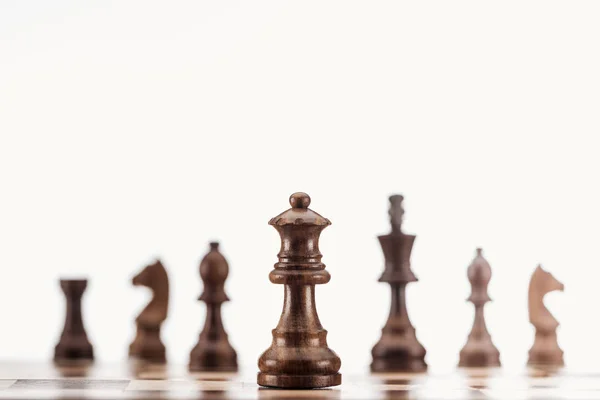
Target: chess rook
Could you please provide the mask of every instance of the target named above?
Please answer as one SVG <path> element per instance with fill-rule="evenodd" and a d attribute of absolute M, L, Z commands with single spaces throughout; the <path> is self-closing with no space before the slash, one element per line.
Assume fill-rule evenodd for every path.
<path fill-rule="evenodd" d="M 530 280 L 528 297 L 529 309 L 529 318 L 531 323 L 535 328 L 535 336 L 533 345 L 529 352 L 528 365 L 539 366 L 559 367 L 564 365 L 563 356 L 563 352 L 558 344 L 557 337 L 557 330 L 559 323 L 546 307 L 543 301 L 544 296 L 549 292 L 558 290 L 563 291 L 565 286 L 554 278 L 552 274 L 542 269 L 539 265 L 534 272 Z"/>
<path fill-rule="evenodd" d="M 373 360 L 371 366 L 372 372 L 391 372 L 395 371 L 418 372 L 426 371 L 427 367 L 425 360 L 426 351 L 416 338 L 416 332 L 410 321 L 407 310 L 405 288 L 407 284 L 418 280 L 411 269 L 410 258 L 412 249 L 416 236 L 404 234 L 402 230 L 402 224 L 404 211 L 402 203 L 404 197 L 400 195 L 394 195 L 389 198 L 390 206 L 389 213 L 391 225 L 391 234 L 378 236 L 385 258 L 385 270 L 378 281 L 390 284 L 391 290 L 391 305 L 388 319 L 382 330 L 382 336 L 372 350 Z"/>
<path fill-rule="evenodd" d="M 275 265 L 269 276 L 271 283 L 284 285 L 284 304 L 279 323 L 272 332 L 273 338 L 272 344 L 259 358 L 258 385 L 280 388 L 315 388 L 333 386 L 341 384 L 341 376 L 338 372 L 342 361 L 328 346 L 326 340 L 327 332 L 320 323 L 315 304 L 315 285 L 329 283 L 330 275 L 321 261 L 322 255 L 318 248 L 319 237 L 323 229 L 332 222 L 308 208 L 311 200 L 307 194 L 298 192 L 291 195 L 290 204 L 292 208 L 271 219 L 269 223 L 277 230 L 281 238 L 281 247 L 278 257 L 279 261 Z"/>
<path fill-rule="evenodd" d="M 488 295 L 488 287 L 492 274 L 491 268 L 489 264 L 482 254 L 482 249 L 478 247 L 476 256 L 468 268 L 467 273 L 472 289 L 471 295 L 467 300 L 474 304 L 475 310 L 475 314 L 473 326 L 466 343 L 460 353 L 459 367 L 500 367 L 500 355 L 498 350 L 494 345 L 486 326 L 484 314 L 484 305 L 492 299 Z"/>
<path fill-rule="evenodd" d="M 136 336 L 129 348 L 129 353 L 130 357 L 155 363 L 162 363 L 166 362 L 166 351 L 160 336 L 161 326 L 167 317 L 169 300 L 169 282 L 166 270 L 158 259 L 156 262 L 146 267 L 137 275 L 132 280 L 133 286 L 144 286 L 149 288 L 152 292 L 152 299 L 139 315 L 136 319 Z"/>
<path fill-rule="evenodd" d="M 64 327 L 59 341 L 55 348 L 54 361 L 58 363 L 76 361 L 90 361 L 94 358 L 92 346 L 88 339 L 83 323 L 81 305 L 81 300 L 87 285 L 87 279 L 73 280 L 61 279 L 60 284 L 66 300 L 66 314 Z"/>
<path fill-rule="evenodd" d="M 199 270 L 204 286 L 203 293 L 198 299 L 206 303 L 207 310 L 204 328 L 200 334 L 198 344 L 191 350 L 189 368 L 192 371 L 237 371 L 237 354 L 229 342 L 227 333 L 224 328 L 221 316 L 221 304 L 230 300 L 225 292 L 224 285 L 229 273 L 229 267 L 227 261 L 219 251 L 219 243 L 212 242 L 208 253 L 201 261 Z"/>

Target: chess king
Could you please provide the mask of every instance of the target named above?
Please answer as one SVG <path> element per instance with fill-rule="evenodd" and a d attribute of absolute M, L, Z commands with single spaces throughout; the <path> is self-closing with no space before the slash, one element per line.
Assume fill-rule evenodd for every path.
<path fill-rule="evenodd" d="M 315 388 L 341 385 L 341 376 L 338 372 L 341 366 L 341 359 L 328 347 L 326 339 L 327 332 L 322 326 L 318 318 L 315 301 L 315 285 L 328 283 L 330 279 L 330 275 L 321 261 L 322 255 L 319 250 L 318 243 L 321 231 L 332 222 L 308 208 L 312 199 L 305 193 L 293 193 L 290 198 L 291 208 L 270 220 L 269 224 L 277 230 L 281 238 L 281 248 L 278 255 L 279 261 L 269 276 L 271 283 L 284 284 L 284 300 L 283 311 L 278 325 L 273 331 L 273 340 L 271 345 L 259 358 L 258 384 L 262 386 L 284 388 Z"/>
<path fill-rule="evenodd" d="M 392 229 L 390 234 L 379 236 L 378 238 L 384 254 L 385 262 L 385 270 L 378 281 L 390 284 L 391 290 L 391 306 L 388 319 L 382 330 L 382 336 L 372 350 L 373 361 L 370 368 L 374 372 L 393 372 L 397 371 L 414 372 L 420 372 L 426 370 L 427 366 L 424 360 L 426 352 L 424 348 L 417 340 L 415 330 L 409 319 L 406 304 L 405 288 L 408 283 L 418 281 L 411 269 L 410 258 L 412 249 L 416 236 L 404 234 L 401 227 L 404 211 L 402 204 L 404 198 L 400 195 L 394 195 L 389 198 L 390 204 L 389 214 Z"/>

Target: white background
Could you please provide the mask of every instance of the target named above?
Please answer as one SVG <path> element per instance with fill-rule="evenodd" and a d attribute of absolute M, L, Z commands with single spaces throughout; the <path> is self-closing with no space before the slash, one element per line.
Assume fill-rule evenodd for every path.
<path fill-rule="evenodd" d="M 205 308 L 195 300 L 202 290 L 197 267 L 211 240 L 219 239 L 232 271 L 226 288 L 232 299 L 224 308 L 225 323 L 242 364 L 254 369 L 258 356 L 268 346 L 281 310 L 282 288 L 267 281 L 279 247 L 279 237 L 267 220 L 288 208 L 288 196 L 296 190 L 310 193 L 313 208 L 334 223 L 322 233 L 321 250 L 333 280 L 317 289 L 318 309 L 332 348 L 342 357 L 344 371 L 366 369 L 389 308 L 388 286 L 377 282 L 384 261 L 375 235 L 388 233 L 387 195 L 405 194 L 405 232 L 417 234 L 412 260 L 419 281 L 408 288 L 408 309 L 431 368 L 452 368 L 473 322 L 466 271 L 479 245 L 494 269 L 489 293 L 494 300 L 486 309 L 489 329 L 506 368 L 523 367 L 534 335 L 527 314 L 527 287 L 530 275 L 539 261 L 566 285 L 566 292 L 549 294 L 546 303 L 561 323 L 559 337 L 568 367 L 584 369 L 600 357 L 598 314 L 599 210 L 600 3 L 591 1 L 414 2 L 342 1 L 85 2 L 5 1 L 0 6 L 0 311 L 2 316 L 0 359 L 49 360 L 62 328 L 65 304 L 57 282 L 60 276 L 87 275 L 91 280 L 84 298 L 85 323 L 99 361 L 125 360 L 134 331 L 134 318 L 149 298 L 147 290 L 130 286 L 130 277 L 158 256 L 170 271 L 172 290 L 170 314 L 163 331 L 170 361 L 185 364 L 203 323 Z"/>

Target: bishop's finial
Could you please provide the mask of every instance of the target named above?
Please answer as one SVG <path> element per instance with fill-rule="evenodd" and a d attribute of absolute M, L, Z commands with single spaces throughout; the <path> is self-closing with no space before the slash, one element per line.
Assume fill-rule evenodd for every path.
<path fill-rule="evenodd" d="M 482 248 L 477 248 L 475 257 L 467 269 L 467 274 L 472 290 L 470 297 L 466 300 L 473 302 L 476 306 L 480 306 L 492 300 L 491 299 L 488 294 L 488 286 L 492 276 L 492 272 L 490 264 L 484 257 Z"/>
<path fill-rule="evenodd" d="M 390 206 L 389 211 L 390 220 L 392 228 L 392 233 L 400 233 L 402 230 L 402 226 L 404 211 L 403 204 L 404 196 L 397 194 L 389 197 Z"/>
<path fill-rule="evenodd" d="M 224 285 L 229 273 L 229 266 L 225 257 L 219 251 L 219 242 L 210 242 L 210 250 L 201 261 L 199 269 L 201 278 L 204 285 L 204 289 L 202 294 L 198 299 L 206 302 L 219 304 L 229 300 L 224 289 Z"/>

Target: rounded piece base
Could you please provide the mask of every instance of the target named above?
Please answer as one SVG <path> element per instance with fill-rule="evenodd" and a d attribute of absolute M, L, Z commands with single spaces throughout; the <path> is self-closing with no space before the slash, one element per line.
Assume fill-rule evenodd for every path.
<path fill-rule="evenodd" d="M 156 364 L 166 364 L 166 354 L 144 355 L 136 354 L 138 355 L 130 355 L 130 359 L 134 361 L 147 362 L 147 363 Z"/>
<path fill-rule="evenodd" d="M 320 388 L 333 386 L 337 386 L 341 384 L 341 374 L 339 373 L 328 375 L 276 375 L 261 373 L 259 373 L 257 379 L 257 383 L 262 386 L 276 388 L 301 389 Z"/>
<path fill-rule="evenodd" d="M 57 346 L 55 350 L 54 361 L 58 363 L 74 361 L 94 361 L 94 354 L 91 346 L 88 348 L 75 348 L 61 347 Z"/>
<path fill-rule="evenodd" d="M 402 362 L 383 359 L 373 360 L 371 367 L 371 371 L 375 373 L 398 372 L 403 372 L 418 373 L 427 371 L 427 365 L 424 361 L 420 359 L 416 359 Z"/>
<path fill-rule="evenodd" d="M 564 361 L 561 356 L 560 358 L 556 357 L 550 357 L 546 358 L 542 357 L 538 357 L 534 358 L 530 357 L 528 361 L 527 365 L 531 367 L 542 367 L 555 368 L 559 368 L 564 366 Z"/>
<path fill-rule="evenodd" d="M 471 353 L 461 352 L 460 354 L 458 367 L 465 368 L 480 368 L 497 367 L 501 367 L 501 363 L 500 361 L 499 354 L 496 350 L 495 352 L 469 352 Z"/>

